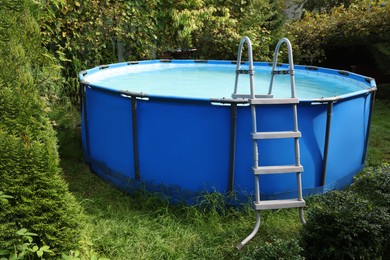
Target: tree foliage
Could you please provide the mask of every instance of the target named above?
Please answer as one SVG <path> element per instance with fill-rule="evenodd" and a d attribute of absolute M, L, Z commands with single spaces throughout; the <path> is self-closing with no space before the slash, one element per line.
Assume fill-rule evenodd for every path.
<path fill-rule="evenodd" d="M 41 26 L 44 45 L 61 60 L 64 68 L 63 74 L 67 79 L 64 95 L 70 96 L 74 102 L 78 103 L 78 84 L 76 75 L 79 71 L 102 64 L 128 60 L 149 59 L 162 58 L 167 52 L 179 49 L 197 48 L 198 58 L 205 59 L 235 59 L 238 42 L 242 36 L 247 35 L 251 37 L 256 60 L 270 60 L 271 56 L 270 46 L 276 43 L 275 34 L 280 28 L 283 20 L 282 1 L 259 0 L 241 1 L 199 0 L 184 1 L 160 0 L 141 1 L 107 0 L 38 0 L 45 15 L 41 16 Z"/>
<path fill-rule="evenodd" d="M 290 36 L 294 41 L 296 48 L 297 57 L 304 63 L 319 64 L 325 61 L 327 52 L 331 52 L 334 49 L 342 46 L 344 47 L 360 45 L 366 45 L 370 47 L 381 46 L 388 41 L 390 32 L 390 3 L 386 1 L 379 3 L 363 1 L 359 1 L 359 3 L 350 3 L 349 7 L 340 6 L 334 7 L 328 12 L 306 12 L 302 19 L 291 22 L 285 26 Z M 385 56 L 384 59 L 390 59 Z"/>
<path fill-rule="evenodd" d="M 342 6 L 346 8 L 347 8 L 352 4 L 357 4 L 364 1 L 360 0 L 299 0 L 301 1 L 297 1 L 302 7 L 305 11 L 314 12 L 329 12 L 332 8 Z"/>
<path fill-rule="evenodd" d="M 51 100 L 57 95 L 61 80 L 59 67 L 54 58 L 41 44 L 40 30 L 37 21 L 39 14 L 39 9 L 33 1 L 27 0 L 20 1 L 4 0 L 0 8 L 0 68 L 0 147 L 0 193 L 13 197 L 6 200 L 0 200 L 0 249 L 8 248 L 18 242 L 17 232 L 23 228 L 39 235 L 34 238 L 34 243 L 39 246 L 48 245 L 56 252 L 76 248 L 80 233 L 80 208 L 73 197 L 69 192 L 66 184 L 60 175 L 59 161 L 55 133 L 47 114 Z"/>

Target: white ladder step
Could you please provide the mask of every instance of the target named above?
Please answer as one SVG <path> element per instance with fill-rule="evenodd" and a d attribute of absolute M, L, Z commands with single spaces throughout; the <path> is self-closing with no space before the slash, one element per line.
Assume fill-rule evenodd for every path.
<path fill-rule="evenodd" d="M 253 167 L 253 172 L 255 175 L 264 174 L 275 174 L 299 172 L 303 172 L 303 167 L 302 165 L 296 166 L 298 165 L 282 165 L 280 166 L 263 166 Z"/>
<path fill-rule="evenodd" d="M 252 133 L 252 138 L 256 140 L 257 139 L 267 139 L 286 138 L 300 138 L 301 136 L 301 132 L 299 131 L 276 131 L 272 132 L 258 132 Z"/>
<path fill-rule="evenodd" d="M 286 199 L 284 200 L 269 200 L 261 201 L 258 203 L 255 202 L 254 205 L 256 210 L 279 209 L 286 208 L 299 208 L 307 206 L 304 200 L 292 199 Z"/>
<path fill-rule="evenodd" d="M 278 104 L 298 104 L 299 102 L 298 98 L 254 98 L 256 99 L 251 99 L 249 100 L 251 105 L 261 105 Z"/>

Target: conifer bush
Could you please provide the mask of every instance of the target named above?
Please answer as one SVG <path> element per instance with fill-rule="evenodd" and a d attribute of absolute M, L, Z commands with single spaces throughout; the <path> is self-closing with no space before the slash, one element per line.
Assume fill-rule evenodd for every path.
<path fill-rule="evenodd" d="M 0 146 L 0 192 L 10 197 L 6 200 L 0 200 L 0 250 L 9 248 L 18 243 L 17 231 L 24 229 L 37 234 L 34 238 L 34 243 L 40 247 L 46 245 L 56 253 L 78 248 L 81 229 L 81 208 L 68 190 L 67 185 L 61 176 L 56 136 L 47 114 L 49 109 L 46 92 L 51 94 L 57 81 L 54 61 L 41 45 L 39 27 L 36 21 L 39 11 L 34 1 L 28 0 L 15 1 L 9 0 L 4 0 L 0 6 Z M 48 74 L 51 69 L 53 77 Z"/>

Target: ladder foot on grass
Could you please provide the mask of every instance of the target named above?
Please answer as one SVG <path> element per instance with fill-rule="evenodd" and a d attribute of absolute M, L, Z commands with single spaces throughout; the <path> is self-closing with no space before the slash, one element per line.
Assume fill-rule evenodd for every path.
<path fill-rule="evenodd" d="M 241 250 L 245 245 L 248 242 L 256 235 L 259 229 L 260 225 L 260 213 L 258 210 L 256 213 L 256 224 L 253 230 L 246 238 L 236 245 L 236 248 L 239 250 Z"/>
<path fill-rule="evenodd" d="M 300 220 L 302 224 L 306 224 L 306 221 L 304 217 L 304 212 L 303 208 L 299 208 L 299 214 Z"/>

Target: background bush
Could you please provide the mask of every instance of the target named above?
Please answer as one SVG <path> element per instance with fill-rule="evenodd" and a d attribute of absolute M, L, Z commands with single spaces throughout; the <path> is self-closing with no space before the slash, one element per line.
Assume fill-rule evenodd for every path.
<path fill-rule="evenodd" d="M 318 65 L 336 67 L 340 69 L 355 70 L 360 73 L 371 74 L 371 76 L 380 77 L 380 81 L 387 82 L 390 78 L 390 54 L 389 50 L 390 28 L 390 5 L 389 1 L 368 1 L 364 0 L 356 1 L 305 1 L 304 7 L 308 8 L 309 11 L 304 12 L 301 18 L 288 22 L 285 28 L 293 42 L 294 48 L 294 56 L 299 63 L 304 64 Z M 380 74 L 375 70 L 380 69 Z"/>
<path fill-rule="evenodd" d="M 4 0 L 0 7 L 0 105 L 0 192 L 14 198 L 0 201 L 0 249 L 6 249 L 18 243 L 18 237 L 16 232 L 24 228 L 39 235 L 34 238 L 34 243 L 39 246 L 48 245 L 56 252 L 77 248 L 81 230 L 81 211 L 80 207 L 68 190 L 67 185 L 60 175 L 59 160 L 55 133 L 47 114 L 55 100 L 60 86 L 60 73 L 58 65 L 55 60 L 45 49 L 41 44 L 39 25 L 36 20 L 39 15 L 39 9 L 34 1 L 26 0 L 20 1 Z"/>
<path fill-rule="evenodd" d="M 278 33 L 283 23 L 284 17 L 283 11 L 284 1 L 256 0 L 249 1 L 191 0 L 170 0 L 166 1 L 152 0 L 148 1 L 102 0 L 39 0 L 42 13 L 40 20 L 43 42 L 47 49 L 59 59 L 64 68 L 63 75 L 67 80 L 62 93 L 71 98 L 74 104 L 79 104 L 77 75 L 79 71 L 103 64 L 114 63 L 119 61 L 164 58 L 172 58 L 172 53 L 177 49 L 197 48 L 197 54 L 188 55 L 183 58 L 214 59 L 236 59 L 238 42 L 244 34 L 252 38 L 255 60 L 270 60 L 275 45 L 279 37 Z"/>
<path fill-rule="evenodd" d="M 307 213 L 307 222 L 303 227 L 301 231 L 301 245 L 304 249 L 304 256 L 308 259 L 376 259 L 384 255 L 384 251 L 386 246 L 386 240 L 390 218 L 387 209 L 380 207 L 350 191 L 333 191 L 317 197 L 316 203 L 310 207 Z"/>

